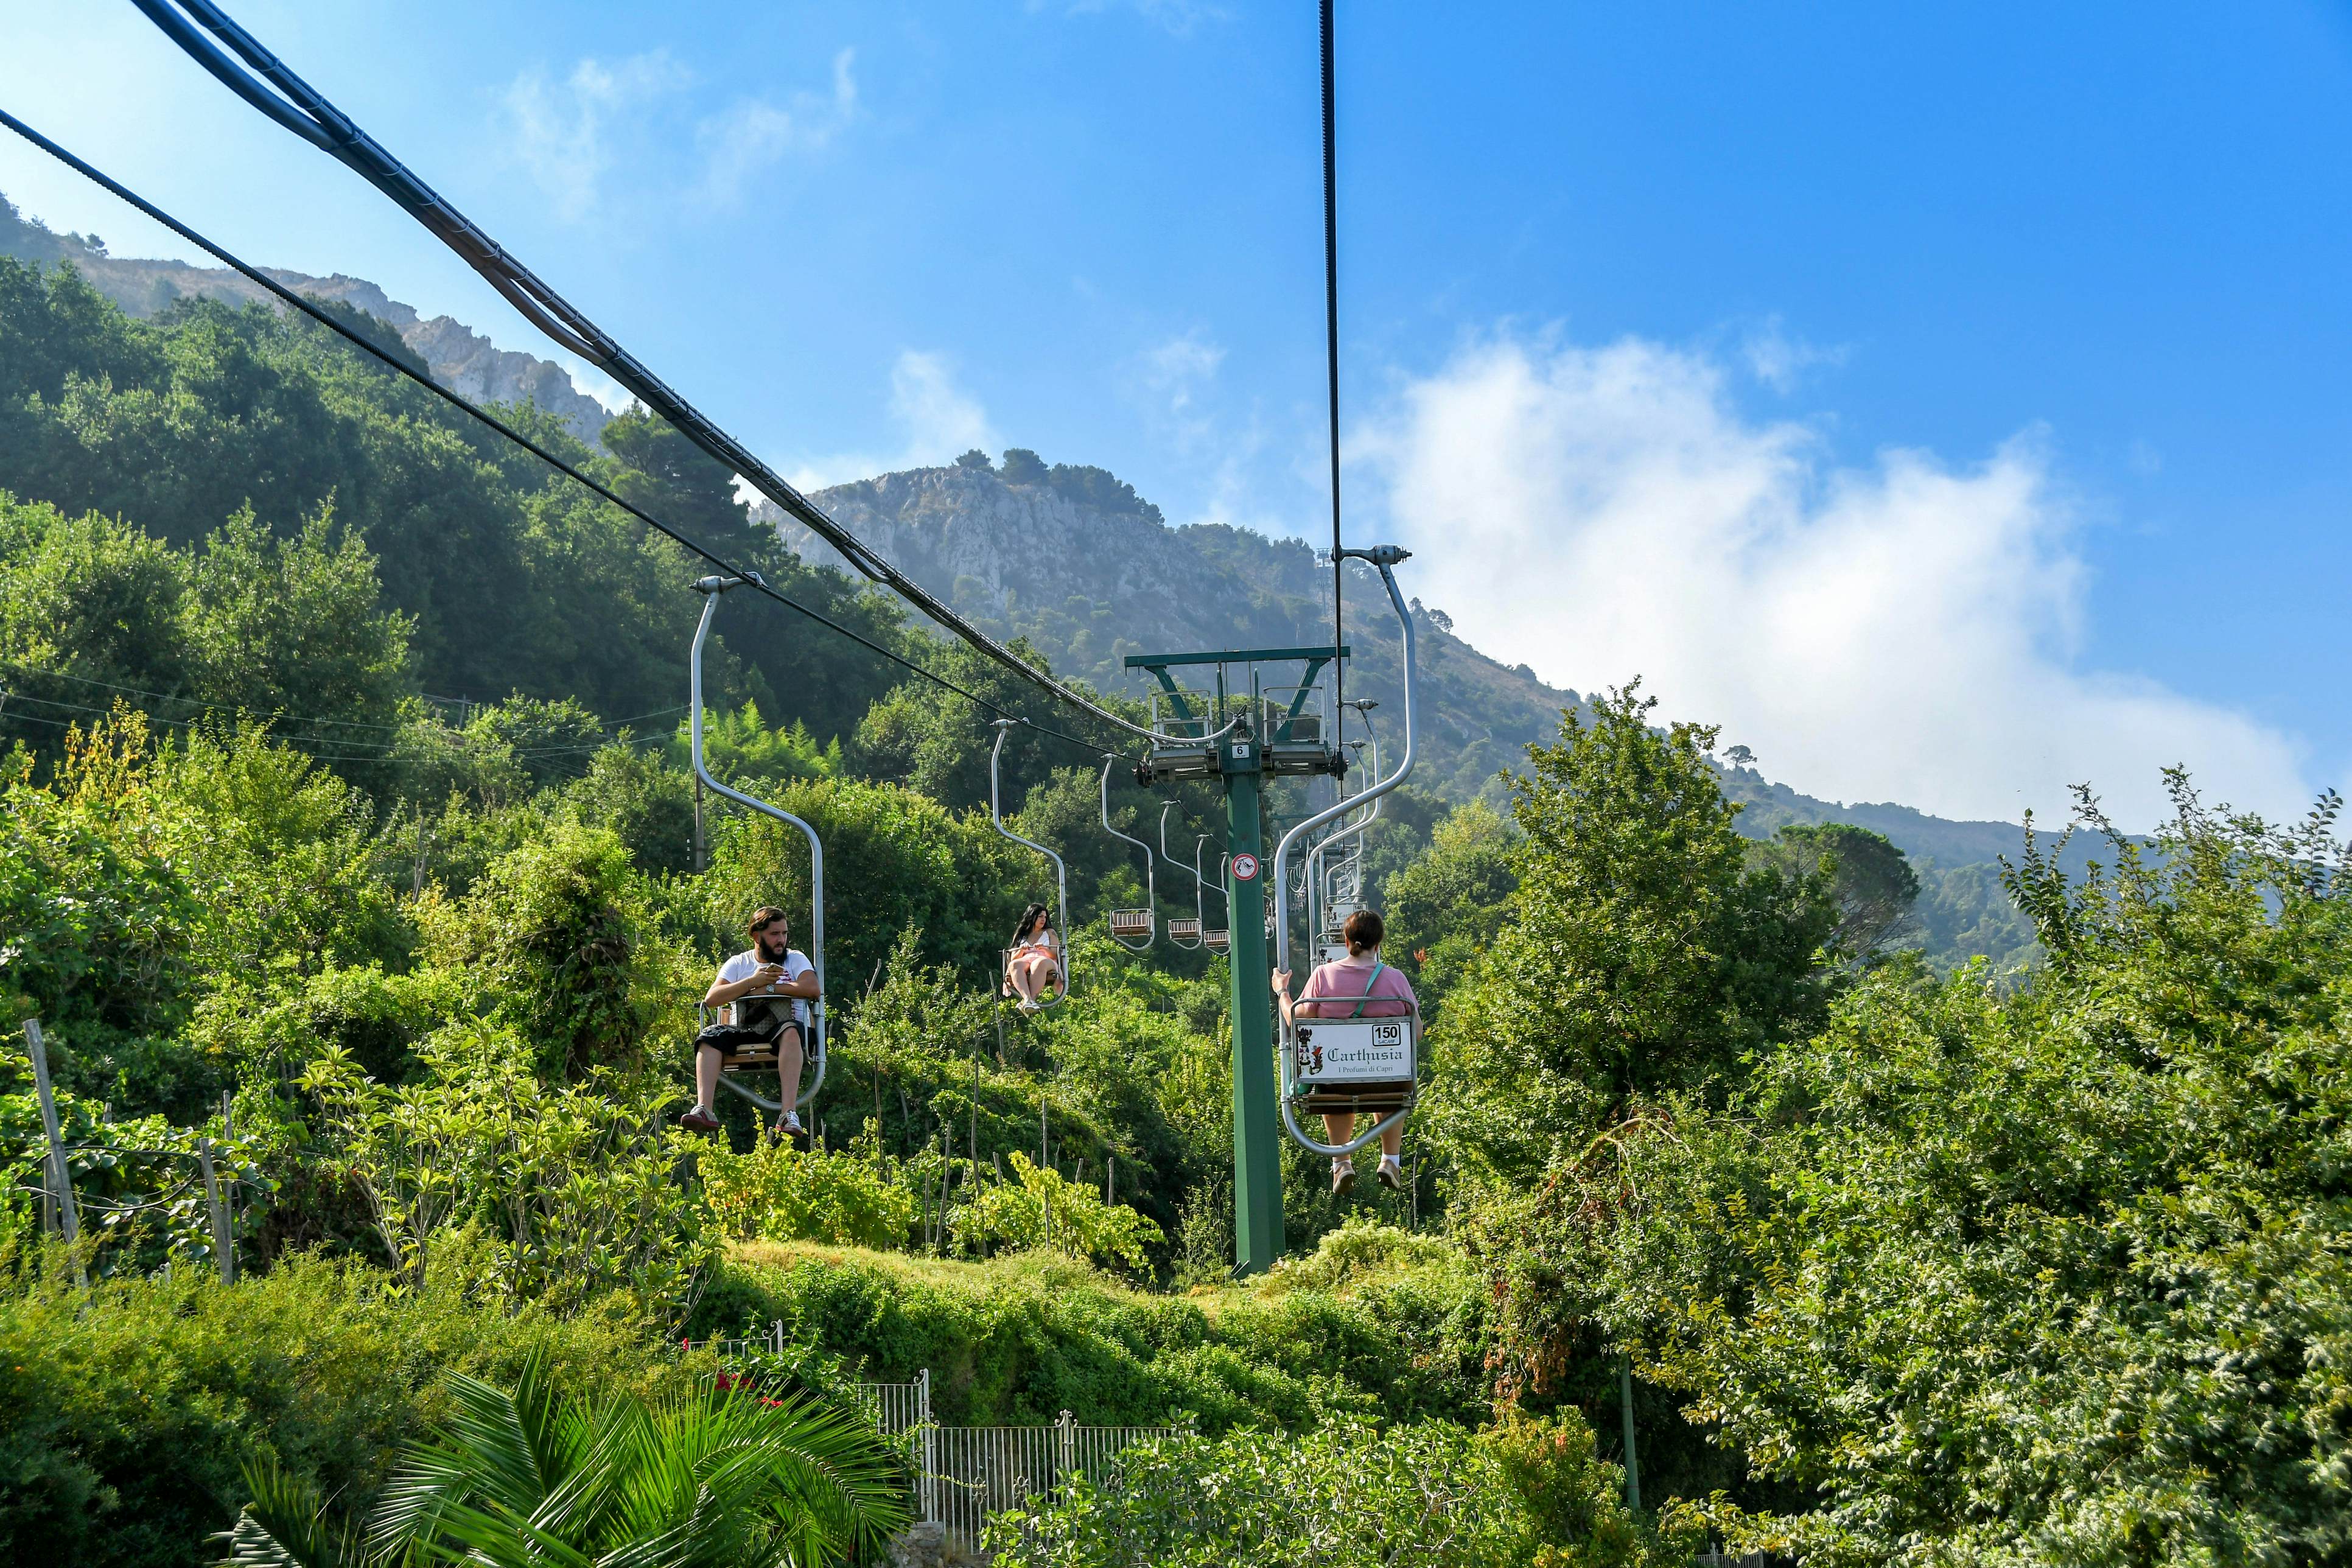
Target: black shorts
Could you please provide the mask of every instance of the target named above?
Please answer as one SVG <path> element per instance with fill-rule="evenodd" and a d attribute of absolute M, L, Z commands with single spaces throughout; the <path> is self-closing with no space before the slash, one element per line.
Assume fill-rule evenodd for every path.
<path fill-rule="evenodd" d="M 720 1024 L 708 1026 L 698 1032 L 696 1044 L 698 1047 L 717 1049 L 725 1057 L 774 1055 L 785 1035 L 799 1036 L 800 1026 L 797 1022 L 788 1022 L 779 1027 L 765 1029 L 753 1026 Z"/>

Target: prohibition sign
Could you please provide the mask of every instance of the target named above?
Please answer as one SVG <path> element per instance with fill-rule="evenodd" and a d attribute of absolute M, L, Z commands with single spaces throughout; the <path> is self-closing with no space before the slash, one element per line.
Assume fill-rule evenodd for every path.
<path fill-rule="evenodd" d="M 1248 881 L 1255 879 L 1259 869 L 1259 859 L 1254 855 L 1244 852 L 1234 856 L 1232 862 L 1232 874 L 1237 881 Z"/>

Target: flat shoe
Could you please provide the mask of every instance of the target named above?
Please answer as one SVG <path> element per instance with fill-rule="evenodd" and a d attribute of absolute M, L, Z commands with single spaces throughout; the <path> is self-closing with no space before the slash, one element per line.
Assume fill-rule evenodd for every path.
<path fill-rule="evenodd" d="M 1351 1164 L 1340 1166 L 1333 1171 L 1331 1184 L 1331 1194 L 1335 1196 L 1344 1195 L 1351 1190 L 1357 1178 L 1357 1173 Z"/>
<path fill-rule="evenodd" d="M 698 1108 L 690 1110 L 680 1118 L 680 1125 L 688 1130 L 706 1133 L 714 1133 L 721 1131 L 721 1124 L 715 1117 L 706 1114 Z"/>
<path fill-rule="evenodd" d="M 1378 1171 L 1378 1179 L 1384 1187 L 1391 1191 L 1402 1191 L 1403 1186 L 1401 1168 L 1382 1162 Z"/>

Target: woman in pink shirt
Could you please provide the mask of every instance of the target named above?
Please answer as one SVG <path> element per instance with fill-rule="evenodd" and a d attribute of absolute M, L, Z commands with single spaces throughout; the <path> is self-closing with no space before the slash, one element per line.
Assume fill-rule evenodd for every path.
<path fill-rule="evenodd" d="M 1294 1003 L 1289 994 L 1290 971 L 1276 971 L 1271 978 L 1276 1003 L 1286 1022 L 1295 1017 L 1399 1016 L 1413 1013 L 1418 1002 L 1406 977 L 1380 960 L 1379 952 L 1385 935 L 1382 918 L 1371 910 L 1360 910 L 1347 920 L 1343 933 L 1349 954 L 1345 960 L 1319 965 L 1312 972 L 1305 995 Z M 1381 1154 L 1377 1178 L 1391 1190 L 1402 1189 L 1402 1123 L 1389 1127 L 1381 1134 Z M 1328 1142 L 1339 1145 L 1353 1136 L 1355 1117 L 1349 1113 L 1325 1113 Z M 1331 1161 L 1333 1194 L 1345 1194 L 1355 1182 L 1355 1168 L 1349 1157 L 1335 1156 Z"/>

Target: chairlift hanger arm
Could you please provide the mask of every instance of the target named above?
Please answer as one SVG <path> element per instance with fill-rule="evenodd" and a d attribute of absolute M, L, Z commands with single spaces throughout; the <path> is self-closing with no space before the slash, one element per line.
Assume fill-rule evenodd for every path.
<path fill-rule="evenodd" d="M 990 755 L 990 799 L 992 822 L 1000 835 L 1045 857 L 1054 867 L 1055 878 L 1055 904 L 1053 914 L 1053 930 L 1058 941 L 1057 966 L 1062 981 L 1055 1003 L 1043 1004 L 1049 1006 L 1069 998 L 1071 984 L 1071 946 L 1068 936 L 1066 872 L 1062 858 L 1049 847 L 1016 833 L 1004 824 L 1001 808 L 1001 756 L 1005 738 L 1017 721 L 1002 719 L 995 721 L 997 735 Z"/>
<path fill-rule="evenodd" d="M 828 1070 L 824 993 L 824 892 L 823 845 L 814 827 L 802 818 L 719 781 L 709 770 L 704 747 L 703 652 L 723 593 L 744 583 L 744 578 L 709 578 L 700 579 L 694 586 L 705 600 L 691 647 L 689 708 L 690 756 L 696 776 L 715 794 L 800 830 L 807 841 L 811 858 L 811 918 L 807 953 L 812 968 L 800 983 L 814 987 L 790 993 L 809 1003 L 806 1039 L 814 1076 L 805 1093 L 790 1094 L 791 1104 L 780 1109 L 795 1110 L 814 1100 Z M 730 1087 L 766 1107 L 771 1104 L 738 1084 Z"/>
<path fill-rule="evenodd" d="M 1034 668 L 905 575 L 653 374 L 608 334 L 461 214 L 209 0 L 133 0 L 134 5 L 200 65 L 269 119 L 345 163 L 410 215 L 483 277 L 531 323 L 566 348 L 596 365 L 705 452 L 835 549 L 863 575 L 897 592 L 920 613 L 1016 675 L 1099 721 L 1150 740 L 1152 733 Z"/>
<path fill-rule="evenodd" d="M 1291 827 L 1278 843 L 1273 860 L 1272 886 L 1276 970 L 1286 972 L 1290 969 L 1287 870 L 1290 853 L 1302 836 L 1394 789 L 1410 773 L 1415 759 L 1416 741 L 1413 710 L 1415 668 L 1415 630 L 1391 568 L 1410 554 L 1397 546 L 1387 545 L 1341 552 L 1342 556 L 1367 560 L 1378 569 L 1401 626 L 1405 716 L 1404 749 L 1395 773 L 1361 792 L 1307 817 Z"/>

